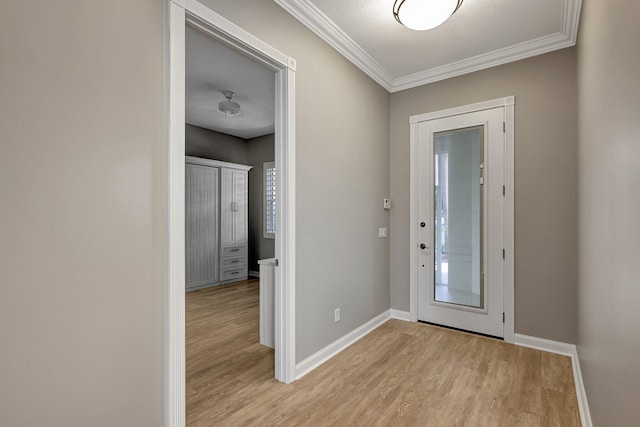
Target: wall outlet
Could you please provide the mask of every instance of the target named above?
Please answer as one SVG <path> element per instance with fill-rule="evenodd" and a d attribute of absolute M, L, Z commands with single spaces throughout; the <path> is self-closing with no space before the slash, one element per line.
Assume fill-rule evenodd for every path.
<path fill-rule="evenodd" d="M 386 199 L 383 199 L 383 208 L 388 210 L 389 209 L 391 208 L 391 201 L 392 200 L 384 198 Z"/>
<path fill-rule="evenodd" d="M 336 323 L 340 321 L 340 308 L 336 308 L 334 312 L 334 320 Z"/>
<path fill-rule="evenodd" d="M 379 238 L 384 238 L 388 237 L 388 232 L 387 228 L 379 228 Z"/>

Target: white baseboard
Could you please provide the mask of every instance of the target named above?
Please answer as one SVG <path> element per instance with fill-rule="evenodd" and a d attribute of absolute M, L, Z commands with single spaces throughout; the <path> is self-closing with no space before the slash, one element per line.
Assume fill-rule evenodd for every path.
<path fill-rule="evenodd" d="M 350 346 L 369 333 L 390 319 L 391 315 L 391 310 L 387 310 L 349 333 L 335 341 L 319 351 L 302 361 L 296 365 L 296 380 L 301 378 L 334 356 Z"/>
<path fill-rule="evenodd" d="M 515 336 L 515 344 L 521 346 L 549 352 L 572 357 L 575 352 L 576 354 L 575 345 L 561 342 L 544 339 L 516 333 Z"/>
<path fill-rule="evenodd" d="M 259 277 L 260 275 L 259 271 L 255 271 L 249 270 L 248 275 L 251 277 Z"/>
<path fill-rule="evenodd" d="M 519 334 L 515 334 L 515 344 L 518 345 L 535 349 L 563 355 L 571 357 L 574 380 L 576 391 L 576 396 L 578 404 L 582 427 L 592 427 L 592 423 L 590 415 L 589 407 L 582 377 L 577 348 L 574 344 L 569 344 L 530 336 Z"/>
<path fill-rule="evenodd" d="M 411 321 L 410 313 L 406 311 L 397 310 L 395 309 L 391 309 L 391 318 L 406 321 Z"/>

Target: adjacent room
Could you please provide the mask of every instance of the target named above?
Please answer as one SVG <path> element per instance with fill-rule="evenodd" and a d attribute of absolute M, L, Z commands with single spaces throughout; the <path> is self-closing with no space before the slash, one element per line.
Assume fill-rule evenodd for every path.
<path fill-rule="evenodd" d="M 185 276 L 187 420 L 191 423 L 217 410 L 211 398 L 226 388 L 230 382 L 256 368 L 274 375 L 273 327 L 260 333 L 260 305 L 259 274 L 273 276 L 275 237 L 275 207 L 276 187 L 274 155 L 275 117 L 275 74 L 236 51 L 215 41 L 207 34 L 188 25 L 185 29 Z M 261 297 L 266 301 L 270 296 L 269 309 L 262 308 L 264 315 L 273 318 L 272 292 Z"/>

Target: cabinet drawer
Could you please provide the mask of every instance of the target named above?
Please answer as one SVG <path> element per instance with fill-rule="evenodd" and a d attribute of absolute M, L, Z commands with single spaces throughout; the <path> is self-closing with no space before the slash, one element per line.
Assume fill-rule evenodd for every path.
<path fill-rule="evenodd" d="M 235 256 L 223 258 L 221 264 L 221 268 L 246 266 L 247 262 L 247 257 L 246 255 L 242 255 L 240 256 Z"/>
<path fill-rule="evenodd" d="M 221 273 L 220 280 L 223 281 L 234 279 L 239 279 L 247 277 L 247 267 L 241 267 L 239 268 L 230 268 L 222 270 Z"/>
<path fill-rule="evenodd" d="M 222 247 L 221 254 L 222 257 L 233 256 L 242 255 L 246 255 L 247 253 L 247 245 L 237 245 L 233 246 L 230 246 Z"/>

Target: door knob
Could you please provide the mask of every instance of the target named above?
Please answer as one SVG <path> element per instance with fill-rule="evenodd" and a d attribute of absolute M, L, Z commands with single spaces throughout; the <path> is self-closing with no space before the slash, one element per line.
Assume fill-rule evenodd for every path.
<path fill-rule="evenodd" d="M 427 249 L 427 246 L 423 243 L 420 244 L 420 249 Z"/>

